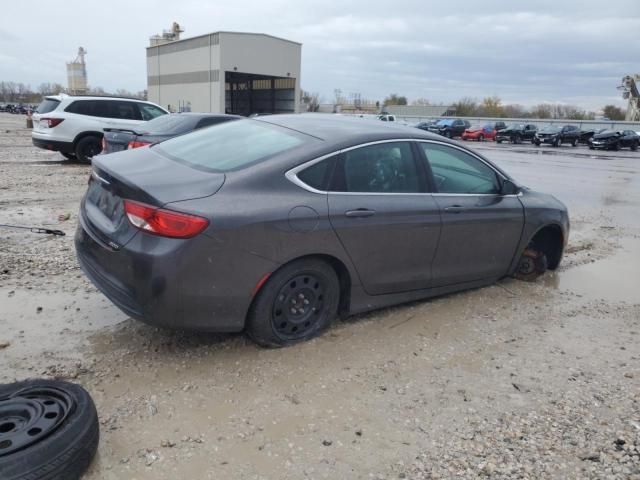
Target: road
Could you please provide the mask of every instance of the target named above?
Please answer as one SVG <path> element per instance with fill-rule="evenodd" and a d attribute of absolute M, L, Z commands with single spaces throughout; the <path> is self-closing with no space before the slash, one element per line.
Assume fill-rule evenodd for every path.
<path fill-rule="evenodd" d="M 239 335 L 208 335 L 160 330 L 126 318 L 85 279 L 75 261 L 72 239 L 77 222 L 78 203 L 86 187 L 90 167 L 67 162 L 58 154 L 33 148 L 22 117 L 0 114 L 0 222 L 28 225 L 54 224 L 67 233 L 67 237 L 48 237 L 15 230 L 0 229 L 0 346 L 0 383 L 36 376 L 67 379 L 84 385 L 96 400 L 101 424 L 101 447 L 85 479 L 313 479 L 478 478 L 640 478 L 640 209 L 640 153 L 627 152 L 591 152 L 585 148 L 475 144 L 471 145 L 530 187 L 552 193 L 569 206 L 572 224 L 570 243 L 560 269 L 530 284 L 507 278 L 490 287 L 369 313 L 338 322 L 319 339 L 282 350 L 264 350 Z"/>

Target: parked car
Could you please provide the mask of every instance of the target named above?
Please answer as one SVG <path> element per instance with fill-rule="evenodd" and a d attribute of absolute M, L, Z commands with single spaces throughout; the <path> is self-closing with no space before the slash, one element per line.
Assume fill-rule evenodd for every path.
<path fill-rule="evenodd" d="M 497 121 L 490 124 L 493 128 L 495 131 L 503 130 L 508 127 L 504 121 Z"/>
<path fill-rule="evenodd" d="M 53 95 L 45 97 L 38 107 L 33 117 L 32 141 L 35 146 L 49 150 L 58 151 L 68 159 L 76 159 L 82 162 L 90 162 L 92 157 L 100 153 L 102 149 L 103 128 L 131 128 L 168 113 L 165 109 L 150 102 L 135 99 L 115 97 Z"/>
<path fill-rule="evenodd" d="M 570 125 L 559 127 L 555 125 L 550 125 L 543 128 L 537 132 L 534 138 L 534 145 L 539 146 L 543 143 L 551 144 L 552 146 L 557 147 L 564 143 L 568 143 L 575 147 L 577 147 L 579 143 L 581 135 L 581 130 L 577 127 Z"/>
<path fill-rule="evenodd" d="M 595 135 L 603 132 L 607 130 L 606 128 L 582 128 L 580 135 L 580 143 L 586 144 L 588 145 Z"/>
<path fill-rule="evenodd" d="M 618 150 L 621 148 L 629 148 L 633 151 L 637 150 L 640 143 L 640 135 L 632 130 L 617 131 L 607 130 L 595 135 L 589 145 L 589 149 L 597 149 Z"/>
<path fill-rule="evenodd" d="M 382 114 L 377 116 L 377 119 L 382 121 L 389 122 L 394 122 L 397 120 L 396 119 L 395 115 L 387 114 Z"/>
<path fill-rule="evenodd" d="M 423 130 L 428 131 L 429 127 L 435 124 L 436 122 L 432 120 L 427 120 L 429 121 L 421 121 L 415 124 L 414 127 Z"/>
<path fill-rule="evenodd" d="M 490 140 L 494 140 L 497 132 L 493 124 L 487 124 L 483 126 L 477 126 L 471 127 L 466 129 L 461 136 L 462 140 L 469 140 L 484 141 L 485 139 Z"/>
<path fill-rule="evenodd" d="M 106 154 L 128 149 L 146 146 L 201 128 L 243 118 L 235 115 L 199 113 L 176 113 L 163 115 L 132 129 L 110 128 L 105 128 L 102 143 L 102 153 Z"/>
<path fill-rule="evenodd" d="M 460 137 L 464 132 L 468 128 L 471 126 L 469 121 L 458 119 L 440 119 L 435 124 L 428 127 L 428 131 L 434 133 L 450 138 Z"/>
<path fill-rule="evenodd" d="M 81 205 L 75 242 L 78 261 L 89 279 L 126 314 L 154 325 L 210 331 L 245 331 L 261 345 L 280 346 L 312 337 L 324 330 L 338 314 L 348 314 L 485 285 L 511 274 L 527 279 L 559 266 L 569 231 L 567 208 L 554 197 L 527 189 L 480 154 L 444 138 L 416 129 L 315 113 L 269 116 L 233 121 L 188 133 L 151 146 L 95 157 L 87 191 Z"/>
<path fill-rule="evenodd" d="M 522 124 L 514 123 L 501 130 L 497 131 L 495 139 L 497 143 L 502 143 L 504 140 L 515 144 L 521 143 L 526 140 L 532 141 L 537 130 L 536 125 L 530 124 Z"/>

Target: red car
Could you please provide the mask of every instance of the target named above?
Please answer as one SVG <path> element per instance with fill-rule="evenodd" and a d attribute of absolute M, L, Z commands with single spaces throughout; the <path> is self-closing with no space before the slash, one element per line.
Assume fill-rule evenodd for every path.
<path fill-rule="evenodd" d="M 493 126 L 489 124 L 479 127 L 481 126 L 474 126 L 465 130 L 461 136 L 462 140 L 469 140 L 484 141 L 485 139 L 490 140 L 495 140 L 496 132 L 497 132 Z"/>

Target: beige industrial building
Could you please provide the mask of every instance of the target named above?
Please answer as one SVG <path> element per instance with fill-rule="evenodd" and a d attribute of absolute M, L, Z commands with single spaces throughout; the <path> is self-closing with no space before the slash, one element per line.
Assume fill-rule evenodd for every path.
<path fill-rule="evenodd" d="M 147 47 L 148 100 L 175 111 L 184 111 L 241 114 L 297 112 L 299 107 L 300 89 L 301 44 L 266 34 L 234 32 L 217 32 L 186 39 L 179 39 L 180 27 L 174 23 L 176 33 L 166 32 L 163 37 L 157 36 L 151 38 L 151 46 Z"/>

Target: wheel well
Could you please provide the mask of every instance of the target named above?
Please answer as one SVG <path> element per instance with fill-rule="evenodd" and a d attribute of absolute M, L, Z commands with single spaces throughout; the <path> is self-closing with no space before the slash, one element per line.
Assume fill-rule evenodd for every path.
<path fill-rule="evenodd" d="M 86 137 L 89 136 L 93 136 L 102 139 L 104 134 L 96 131 L 87 131 L 81 133 L 76 136 L 73 142 L 74 149 L 77 144 L 81 139 Z"/>
<path fill-rule="evenodd" d="M 538 231 L 532 238 L 529 243 L 528 247 L 542 252 L 546 255 L 549 269 L 554 270 L 558 267 L 563 252 L 564 242 L 562 230 L 556 225 L 547 225 Z"/>

